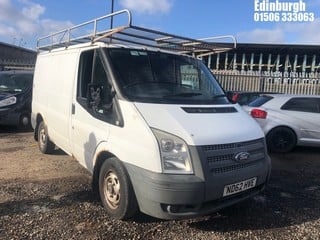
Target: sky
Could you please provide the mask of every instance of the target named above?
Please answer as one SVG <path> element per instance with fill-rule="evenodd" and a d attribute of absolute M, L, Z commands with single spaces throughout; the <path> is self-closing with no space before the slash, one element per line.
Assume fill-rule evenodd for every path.
<path fill-rule="evenodd" d="M 320 0 L 189 0 L 114 0 L 114 12 L 125 8 L 131 10 L 133 25 L 151 28 L 161 31 L 192 38 L 202 38 L 220 35 L 234 35 L 239 43 L 307 44 L 320 45 Z M 112 0 L 0 0 L 0 42 L 6 43 L 31 49 L 35 49 L 38 38 L 110 13 L 112 9 Z"/>

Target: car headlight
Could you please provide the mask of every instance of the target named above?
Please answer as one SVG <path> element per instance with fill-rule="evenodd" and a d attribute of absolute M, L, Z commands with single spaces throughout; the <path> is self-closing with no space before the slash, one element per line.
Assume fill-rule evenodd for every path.
<path fill-rule="evenodd" d="M 187 144 L 183 140 L 178 137 L 173 135 L 156 129 L 151 129 L 155 135 L 159 145 L 161 155 L 162 167 L 164 173 L 181 174 L 193 174 L 193 169 L 191 159 L 188 148 Z"/>
<path fill-rule="evenodd" d="M 17 100 L 16 97 L 12 96 L 11 97 L 1 100 L 0 101 L 0 107 L 3 107 L 15 104 Z"/>

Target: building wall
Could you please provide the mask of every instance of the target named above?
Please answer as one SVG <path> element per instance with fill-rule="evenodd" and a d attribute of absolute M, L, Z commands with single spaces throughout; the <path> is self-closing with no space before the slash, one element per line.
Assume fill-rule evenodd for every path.
<path fill-rule="evenodd" d="M 213 70 L 227 70 L 250 71 L 293 72 L 304 72 L 309 73 L 320 72 L 320 46 L 304 45 L 277 45 L 255 44 L 238 44 L 237 48 L 231 51 L 212 55 L 206 58 L 209 68 Z"/>
<path fill-rule="evenodd" d="M 35 63 L 36 59 L 36 53 L 35 51 L 16 46 L 3 43 L 0 43 L 0 70 L 23 68 L 26 69 L 34 68 Z"/>

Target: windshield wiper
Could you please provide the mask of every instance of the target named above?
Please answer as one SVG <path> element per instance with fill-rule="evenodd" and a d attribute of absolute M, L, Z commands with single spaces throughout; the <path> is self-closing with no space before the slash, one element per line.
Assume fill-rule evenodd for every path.
<path fill-rule="evenodd" d="M 146 84 L 150 84 L 167 85 L 172 85 L 181 87 L 188 88 L 188 89 L 192 87 L 192 86 L 185 84 L 180 84 L 173 82 L 169 82 L 153 81 L 140 81 L 142 82 L 137 82 L 129 83 L 123 86 L 124 89 L 131 87 L 133 87 L 137 85 L 144 84 L 142 85 Z"/>
<path fill-rule="evenodd" d="M 216 95 L 212 96 L 213 99 L 225 97 L 227 96 L 224 94 L 219 94 L 221 95 Z"/>
<path fill-rule="evenodd" d="M 182 93 L 167 95 L 163 96 L 163 98 L 172 97 L 188 97 L 199 96 L 203 94 L 201 93 L 196 93 L 190 92 L 188 93 Z"/>

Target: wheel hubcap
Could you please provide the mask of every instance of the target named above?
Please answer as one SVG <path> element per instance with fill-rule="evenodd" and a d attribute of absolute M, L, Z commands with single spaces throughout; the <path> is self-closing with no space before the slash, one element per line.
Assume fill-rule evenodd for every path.
<path fill-rule="evenodd" d="M 287 141 L 285 139 L 281 138 L 279 140 L 278 138 L 277 146 L 280 148 L 285 148 L 287 144 Z"/>
<path fill-rule="evenodd" d="M 287 147 L 291 142 L 290 143 L 290 138 L 283 133 L 284 134 L 278 134 L 280 135 L 276 136 L 278 138 L 274 141 L 276 142 L 276 146 L 281 149 L 283 149 Z"/>
<path fill-rule="evenodd" d="M 115 209 L 118 208 L 120 200 L 120 185 L 119 180 L 116 174 L 112 172 L 109 172 L 106 176 L 104 186 L 105 186 L 104 191 L 104 195 L 106 196 L 106 200 L 108 205 L 111 209 Z"/>
<path fill-rule="evenodd" d="M 46 141 L 46 134 L 45 129 L 41 129 L 39 139 L 40 139 L 40 143 L 41 145 L 45 145 Z"/>

